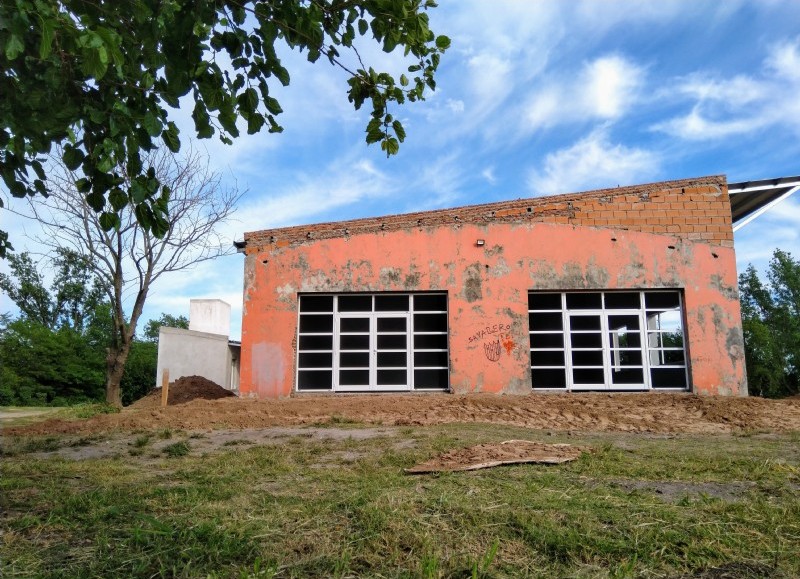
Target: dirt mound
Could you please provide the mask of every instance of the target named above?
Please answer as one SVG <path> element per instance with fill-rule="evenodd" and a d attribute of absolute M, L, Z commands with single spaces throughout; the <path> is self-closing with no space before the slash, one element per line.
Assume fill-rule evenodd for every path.
<path fill-rule="evenodd" d="M 582 450 L 567 444 L 551 444 L 522 440 L 510 440 L 499 443 L 493 443 L 482 444 L 450 451 L 410 468 L 404 469 L 406 473 L 417 474 L 437 472 L 474 470 L 503 465 L 525 463 L 558 464 L 575 460 L 582 454 Z"/>
<path fill-rule="evenodd" d="M 184 376 L 170 383 L 168 393 L 168 406 L 188 403 L 197 399 L 212 400 L 236 396 L 235 394 L 212 381 L 200 376 Z M 155 388 L 144 397 L 130 405 L 130 409 L 138 409 L 161 408 L 162 388 Z"/>
<path fill-rule="evenodd" d="M 233 397 L 216 400 L 195 399 L 190 402 L 160 408 L 160 391 L 152 401 L 138 403 L 117 414 L 100 415 L 84 421 L 51 420 L 24 427 L 5 428 L 3 434 L 93 433 L 106 431 L 168 428 L 189 430 L 219 428 L 236 429 L 352 422 L 387 425 L 427 425 L 447 423 L 494 423 L 521 426 L 537 430 L 596 432 L 600 431 L 709 434 L 716 433 L 800 431 L 800 400 L 769 400 L 756 398 L 714 397 L 675 393 L 602 394 L 598 393 L 505 395 L 480 394 L 458 395 L 441 394 L 421 395 L 305 396 L 287 399 L 258 401 Z M 227 392 L 214 385 L 217 392 Z"/>

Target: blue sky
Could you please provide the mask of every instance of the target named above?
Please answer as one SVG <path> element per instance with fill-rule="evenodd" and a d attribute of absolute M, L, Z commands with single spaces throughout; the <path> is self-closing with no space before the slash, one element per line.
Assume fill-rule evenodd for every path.
<path fill-rule="evenodd" d="M 453 39 L 437 77 L 438 89 L 425 100 L 390 111 L 402 120 L 409 136 L 397 156 L 387 160 L 378 147 L 363 143 L 368 111 L 354 112 L 346 97 L 346 74 L 324 63 L 308 64 L 302 55 L 284 52 L 292 78 L 291 86 L 276 93 L 283 107 L 284 134 L 245 136 L 229 147 L 210 139 L 200 143 L 223 178 L 246 191 L 234 220 L 224 229 L 228 239 L 241 239 L 243 231 L 354 218 L 724 173 L 731 182 L 800 174 L 800 3 L 795 0 L 719 1 L 584 0 L 536 1 L 443 0 L 431 14 L 432 29 Z M 232 336 L 240 334 L 243 256 L 234 254 L 160 281 L 151 292 L 143 321 L 165 312 L 188 315 L 188 299 L 218 297 L 233 305 Z M 736 249 L 740 270 L 751 262 L 763 269 L 776 246 L 800 256 L 800 193 L 736 233 Z M 367 64 L 400 73 L 404 60 L 365 44 L 360 51 Z M 17 250 L 36 249 L 23 235 L 22 227 L 4 213 L 2 227 L 10 230 Z M 188 110 L 175 114 L 185 136 L 192 130 Z M 0 312 L 12 307 L 3 296 Z M 26 234 L 36 227 L 26 223 Z"/>

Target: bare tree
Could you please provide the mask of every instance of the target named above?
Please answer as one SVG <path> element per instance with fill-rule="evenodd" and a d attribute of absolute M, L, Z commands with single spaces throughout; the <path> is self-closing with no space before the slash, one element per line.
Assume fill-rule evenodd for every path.
<path fill-rule="evenodd" d="M 230 218 L 242 193 L 222 185 L 219 175 L 208 168 L 208 158 L 193 149 L 179 157 L 166 150 L 153 151 L 144 160 L 144 166 L 151 168 L 150 175 L 169 187 L 167 231 L 160 239 L 139 225 L 132 200 L 136 195 L 129 179 L 119 187 L 128 189 L 125 203 L 119 212 L 119 222 L 107 232 L 101 223 L 100 213 L 91 208 L 87 196 L 79 191 L 76 182 L 81 176 L 68 170 L 56 155 L 52 156 L 53 168 L 48 177 L 49 196 L 30 204 L 30 211 L 43 227 L 46 237 L 36 240 L 52 249 L 71 248 L 90 258 L 93 270 L 105 283 L 112 306 L 113 336 L 107 355 L 106 384 L 106 398 L 109 403 L 121 405 L 120 383 L 139 319 L 149 291 L 157 280 L 166 274 L 184 270 L 201 262 L 213 259 L 232 250 L 231 244 L 222 238 L 218 227 Z M 126 305 L 131 309 L 126 318 Z"/>

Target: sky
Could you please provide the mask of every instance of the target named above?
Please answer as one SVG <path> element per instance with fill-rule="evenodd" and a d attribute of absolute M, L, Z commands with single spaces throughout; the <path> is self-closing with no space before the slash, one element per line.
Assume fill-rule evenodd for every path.
<path fill-rule="evenodd" d="M 393 108 L 390 112 L 402 120 L 408 136 L 398 155 L 387 159 L 378 146 L 364 144 L 368 110 L 354 111 L 346 96 L 346 73 L 322 60 L 311 66 L 302 54 L 280 51 L 291 74 L 291 86 L 274 91 L 285 111 L 279 118 L 285 132 L 241 137 L 230 147 L 212 139 L 197 144 L 226 183 L 245 191 L 233 220 L 221 230 L 228 240 L 242 239 L 245 231 L 407 212 L 720 174 L 732 182 L 800 175 L 800 3 L 796 0 L 540 0 L 443 0 L 430 14 L 432 30 L 453 40 L 437 73 L 437 90 L 424 101 Z M 142 320 L 157 318 L 162 312 L 188 316 L 190 298 L 219 298 L 232 305 L 231 338 L 240 337 L 244 256 L 233 253 L 185 272 L 162 278 L 151 290 Z M 799 193 L 740 230 L 734 239 L 740 272 L 751 262 L 763 272 L 775 247 L 800 257 L 800 197 Z M 36 252 L 36 225 L 2 211 L 0 227 L 9 231 L 16 250 Z M 367 65 L 399 74 L 408 63 L 364 42 L 360 50 Z M 185 136 L 191 134 L 190 106 L 173 116 Z M 15 310 L 7 297 L 0 295 L 0 312 Z"/>

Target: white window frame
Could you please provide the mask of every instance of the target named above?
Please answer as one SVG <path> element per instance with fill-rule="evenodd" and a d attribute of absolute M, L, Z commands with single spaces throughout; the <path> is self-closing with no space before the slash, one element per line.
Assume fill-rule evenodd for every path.
<path fill-rule="evenodd" d="M 354 293 L 306 293 L 298 295 L 297 320 L 297 349 L 295 357 L 295 391 L 304 393 L 359 392 L 438 392 L 449 391 L 449 322 L 448 309 L 449 301 L 445 292 L 377 293 Z M 369 385 L 341 386 L 339 378 L 340 362 L 340 319 L 353 317 L 365 317 L 370 319 L 369 334 L 370 376 Z M 406 385 L 377 385 L 377 336 L 387 333 L 377 331 L 377 317 L 404 317 L 408 320 L 406 326 L 407 380 Z M 447 385 L 442 388 L 415 388 L 415 370 L 445 370 L 448 377 Z M 299 376 L 301 371 L 330 371 L 332 375 L 332 387 L 319 389 L 299 388 Z M 333 315 L 333 325 L 332 332 L 300 332 L 300 316 Z M 443 331 L 416 331 L 414 325 L 415 314 L 442 314 L 446 316 L 447 325 Z M 375 299 L 379 296 L 408 296 L 409 308 L 407 312 L 387 311 L 375 311 Z M 300 302 L 304 296 L 332 296 L 332 312 L 300 312 Z M 372 300 L 372 311 L 339 312 L 338 297 L 369 296 Z M 445 296 L 445 310 L 426 310 L 414 311 L 414 296 L 430 295 Z M 417 352 L 444 352 L 447 358 L 445 366 L 426 366 L 417 368 L 414 364 L 414 357 Z M 332 336 L 332 350 L 300 350 L 300 337 L 309 336 Z M 300 367 L 300 355 L 310 352 L 331 354 L 332 362 L 331 367 Z M 414 337 L 418 335 L 445 335 L 446 348 L 414 348 Z M 381 352 L 390 352 L 393 350 L 381 350 Z"/>
<path fill-rule="evenodd" d="M 676 289 L 655 289 L 651 290 L 625 290 L 577 292 L 560 292 L 556 290 L 529 291 L 529 295 L 542 294 L 560 294 L 560 309 L 528 308 L 529 315 L 535 313 L 560 313 L 562 317 L 561 330 L 529 330 L 529 336 L 542 335 L 561 335 L 563 339 L 563 348 L 533 348 L 529 346 L 532 387 L 536 392 L 593 391 L 687 391 L 691 389 L 685 322 L 683 292 Z M 640 347 L 625 349 L 641 352 L 642 363 L 631 368 L 642 368 L 643 384 L 613 384 L 611 378 L 613 365 L 611 359 L 611 352 L 618 365 L 620 351 L 614 334 L 615 345 L 610 344 L 608 318 L 613 315 L 639 316 Z M 682 347 L 663 346 L 663 336 L 675 330 L 648 327 L 648 313 L 664 311 L 659 308 L 648 308 L 645 301 L 646 295 L 656 293 L 672 293 L 678 295 Z M 602 351 L 603 384 L 574 384 L 572 351 Z M 601 348 L 577 348 L 572 345 L 571 319 L 583 315 L 600 317 Z M 656 365 L 660 368 L 683 369 L 685 387 L 652 387 L 651 368 Z M 545 370 L 563 370 L 565 374 L 565 387 L 538 387 L 532 382 L 534 369 Z M 567 295 L 578 293 L 601 293 L 601 309 L 567 309 Z M 607 308 L 605 296 L 614 293 L 639 293 L 639 308 Z M 564 365 L 533 365 L 534 352 L 564 352 Z M 651 355 L 660 355 L 663 363 L 663 355 L 670 350 L 683 352 L 683 364 L 651 364 Z M 656 337 L 657 344 L 651 343 L 651 337 Z M 599 365 L 590 367 L 600 369 Z M 597 333 L 592 330 L 585 333 Z"/>

